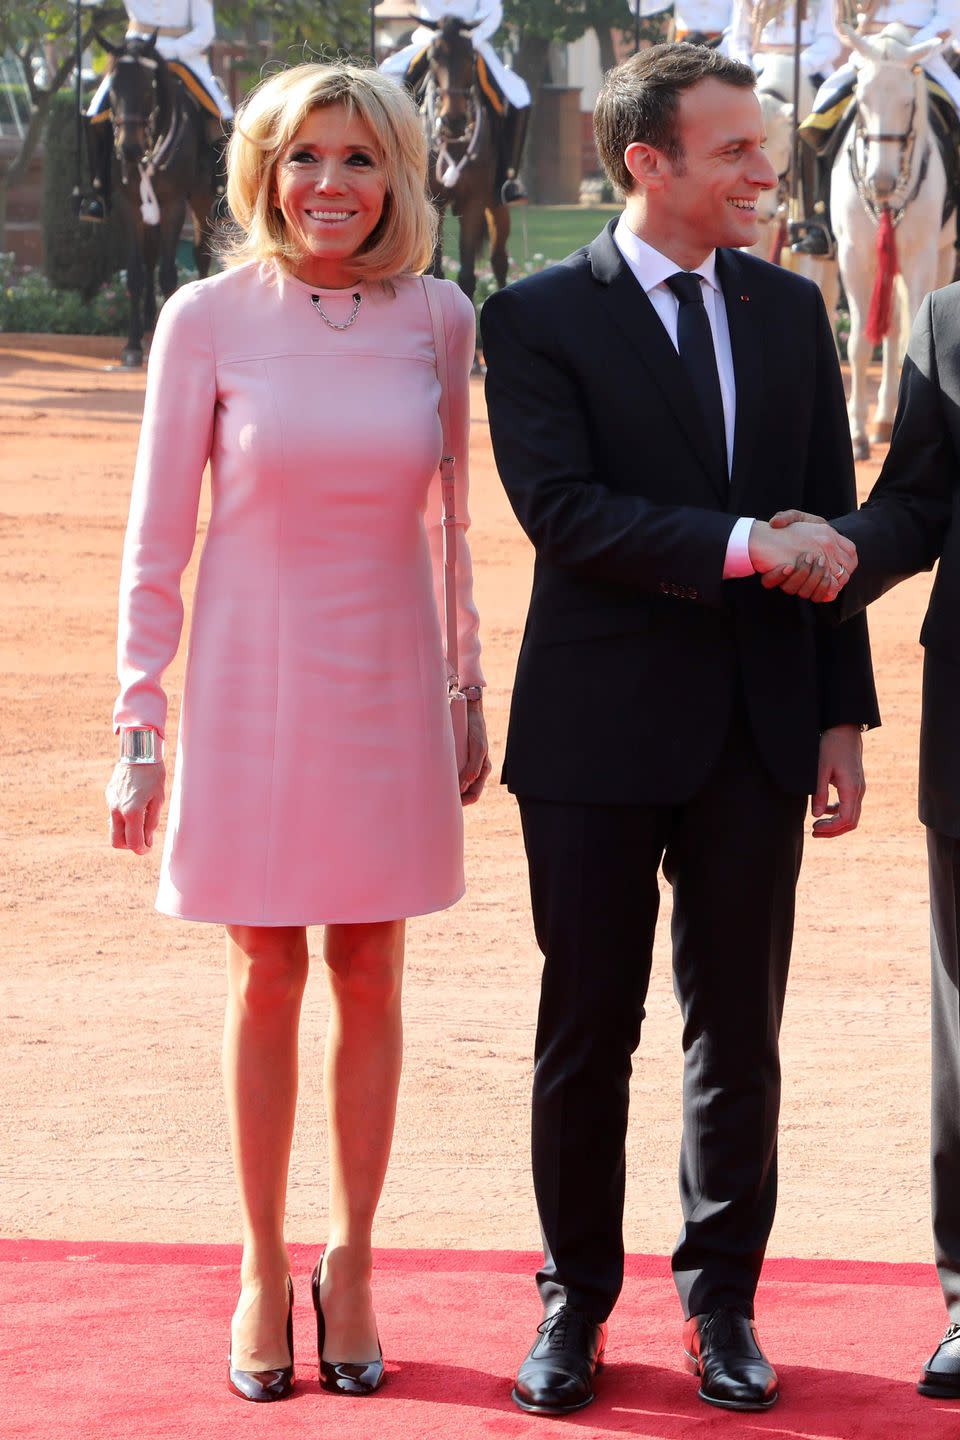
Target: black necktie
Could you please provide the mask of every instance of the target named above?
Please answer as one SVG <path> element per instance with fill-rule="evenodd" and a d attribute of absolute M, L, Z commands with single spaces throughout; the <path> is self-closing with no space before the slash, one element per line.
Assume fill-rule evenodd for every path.
<path fill-rule="evenodd" d="M 728 470 L 723 402 L 713 338 L 703 299 L 701 277 L 692 272 L 677 272 L 665 281 L 679 301 L 678 324 L 678 344 L 680 359 L 691 381 L 702 411 L 708 440 L 720 475 L 728 481 Z"/>

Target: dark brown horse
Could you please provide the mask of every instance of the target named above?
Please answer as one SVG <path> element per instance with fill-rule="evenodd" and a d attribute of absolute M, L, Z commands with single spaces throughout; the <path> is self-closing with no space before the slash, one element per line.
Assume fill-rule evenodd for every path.
<path fill-rule="evenodd" d="M 438 22 L 420 21 L 437 32 L 427 51 L 428 68 L 421 106 L 430 146 L 429 189 L 440 216 L 440 229 L 432 274 L 442 276 L 443 219 L 448 205 L 459 221 L 459 287 L 472 299 L 476 286 L 476 260 L 489 236 L 491 265 L 499 289 L 507 283 L 508 260 L 507 247 L 510 225 L 509 208 L 501 202 L 497 186 L 499 162 L 499 116 L 483 95 L 478 80 L 475 51 L 469 33 L 475 26 L 449 16 Z"/>
<path fill-rule="evenodd" d="M 109 98 L 114 136 L 112 194 L 124 222 L 127 245 L 127 289 L 130 302 L 128 336 L 122 355 L 123 364 L 133 366 L 143 363 L 143 335 L 153 330 L 157 312 L 154 271 L 159 264 L 159 284 L 165 299 L 177 289 L 176 249 L 189 205 L 193 220 L 196 265 L 201 278 L 208 274 L 212 257 L 212 212 L 216 196 L 215 153 L 206 136 L 206 120 L 197 103 L 170 71 L 154 45 L 155 36 L 147 40 L 127 39 L 121 47 L 100 40 L 113 59 Z"/>

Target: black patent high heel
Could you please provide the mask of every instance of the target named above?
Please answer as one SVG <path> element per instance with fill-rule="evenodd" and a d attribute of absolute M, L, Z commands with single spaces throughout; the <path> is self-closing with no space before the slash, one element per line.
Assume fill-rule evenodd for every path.
<path fill-rule="evenodd" d="M 292 1280 L 289 1274 L 287 1278 L 288 1296 L 288 1315 L 286 1332 L 291 1364 L 281 1368 L 259 1371 L 246 1371 L 234 1367 L 228 1353 L 228 1387 L 231 1392 L 249 1401 L 264 1403 L 283 1399 L 290 1395 L 294 1387 L 293 1314 L 294 1298 Z"/>
<path fill-rule="evenodd" d="M 325 1322 L 319 1296 L 320 1278 L 323 1254 L 313 1272 L 311 1283 L 312 1295 L 317 1321 L 317 1346 L 319 1366 L 319 1378 L 321 1386 L 332 1393 L 357 1397 L 370 1395 L 379 1388 L 384 1378 L 384 1368 L 381 1348 L 378 1337 L 378 1359 L 368 1362 L 330 1362 L 323 1359 L 323 1351 L 325 1339 Z"/>

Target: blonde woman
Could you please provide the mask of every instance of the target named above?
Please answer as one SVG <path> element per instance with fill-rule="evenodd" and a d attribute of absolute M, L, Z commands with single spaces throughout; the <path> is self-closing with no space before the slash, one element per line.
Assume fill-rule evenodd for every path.
<path fill-rule="evenodd" d="M 166 914 L 226 925 L 228 992 L 222 1065 L 244 1236 L 239 1295 L 231 1332 L 229 1388 L 250 1401 L 280 1400 L 293 1389 L 292 1288 L 283 1231 L 286 1183 L 296 1100 L 298 1019 L 309 959 L 305 926 L 321 922 L 331 1004 L 325 1063 L 330 1156 L 328 1242 L 312 1278 L 322 1384 L 340 1394 L 369 1395 L 382 1381 L 383 1365 L 371 1293 L 371 1230 L 390 1152 L 400 1068 L 404 918 L 452 906 L 463 892 L 461 805 L 477 800 L 489 770 L 469 555 L 463 540 L 474 309 L 452 284 L 419 278 L 432 253 L 436 221 L 425 195 L 426 154 L 419 121 L 408 96 L 375 70 L 305 64 L 270 78 L 244 102 L 229 146 L 227 199 L 240 231 L 225 273 L 182 288 L 163 308 L 154 338 L 121 581 L 119 651 L 121 756 L 108 789 L 114 846 L 142 854 L 151 844 L 163 798 L 164 671 L 178 649 L 182 622 L 180 577 L 194 547 L 202 473 L 210 462 L 212 505 L 195 594 L 173 791 L 157 903 Z M 439 389 L 425 283 L 434 286 L 444 319 L 459 495 L 458 623 L 462 682 L 469 692 L 469 751 L 457 780 L 437 602 L 440 585 Z"/>

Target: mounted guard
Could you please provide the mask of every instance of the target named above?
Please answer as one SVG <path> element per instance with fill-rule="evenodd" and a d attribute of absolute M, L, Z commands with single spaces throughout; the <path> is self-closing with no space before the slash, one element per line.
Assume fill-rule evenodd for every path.
<path fill-rule="evenodd" d="M 495 200 L 508 204 L 526 201 L 527 195 L 519 176 L 531 105 L 530 91 L 521 76 L 506 66 L 493 49 L 489 38 L 501 27 L 503 11 L 501 0 L 420 0 L 420 24 L 408 45 L 382 62 L 380 69 L 408 86 L 418 100 L 422 100 L 429 69 L 429 49 L 444 19 L 458 20 L 463 30 L 468 30 L 475 52 L 477 83 L 497 137 L 498 162 Z"/>
<path fill-rule="evenodd" d="M 955 0 L 875 0 L 858 7 L 849 0 L 838 0 L 837 25 L 850 25 L 860 37 L 871 37 L 893 24 L 903 27 L 905 39 L 915 46 L 938 40 L 940 45 L 921 63 L 927 79 L 931 126 L 938 142 L 946 176 L 948 205 L 955 206 L 960 189 L 960 65 L 955 38 L 960 22 L 960 9 Z M 801 137 L 814 158 L 814 195 L 819 224 L 797 248 L 812 254 L 826 254 L 834 247 L 830 217 L 830 176 L 834 160 L 852 120 L 857 69 L 854 56 L 850 56 L 825 79 L 816 96 L 813 109 L 801 126 Z"/>
<path fill-rule="evenodd" d="M 153 35 L 125 40 L 120 46 L 98 37 L 114 62 L 108 74 L 107 105 L 111 120 L 98 128 L 114 140 L 99 197 L 105 203 L 111 193 L 121 222 L 126 251 L 126 279 L 130 305 L 128 336 L 121 358 L 126 366 L 142 364 L 142 339 L 153 327 L 156 316 L 155 270 L 165 299 L 170 297 L 178 283 L 176 251 L 189 207 L 193 222 L 195 259 L 200 279 L 208 273 L 212 257 L 212 216 L 217 194 L 214 154 L 207 136 L 207 123 L 193 96 L 172 74 L 172 65 L 158 53 Z"/>
<path fill-rule="evenodd" d="M 223 154 L 233 119 L 233 107 L 211 68 L 206 53 L 216 34 L 212 0 L 122 0 L 129 20 L 125 40 L 130 42 L 154 40 L 157 54 L 167 63 L 168 70 L 195 103 L 205 120 L 205 138 L 211 154 L 211 162 L 222 181 Z M 89 163 L 93 194 L 81 203 L 80 219 L 101 222 L 109 211 L 113 142 L 110 102 L 111 73 L 107 71 L 86 112 Z M 97 4 L 100 0 L 80 0 L 85 4 Z"/>

